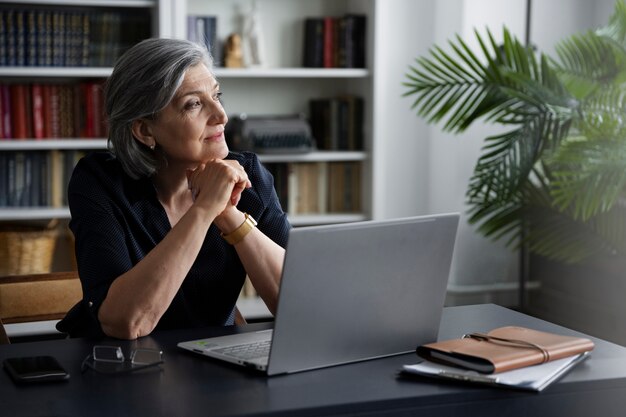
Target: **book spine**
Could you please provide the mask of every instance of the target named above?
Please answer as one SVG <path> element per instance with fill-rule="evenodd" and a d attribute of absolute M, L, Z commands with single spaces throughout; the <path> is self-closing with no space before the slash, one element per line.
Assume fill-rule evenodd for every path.
<path fill-rule="evenodd" d="M 17 65 L 16 38 L 16 32 L 15 9 L 7 9 L 5 14 L 6 40 L 6 50 L 7 57 L 6 61 L 7 65 L 12 66 Z"/>
<path fill-rule="evenodd" d="M 15 65 L 20 66 L 26 66 L 26 19 L 24 10 L 19 9 L 15 11 L 14 19 L 15 17 L 15 50 L 16 58 Z"/>
<path fill-rule="evenodd" d="M 6 162 L 7 162 L 6 174 L 7 194 L 7 206 L 16 206 L 16 156 L 17 152 L 7 152 Z"/>
<path fill-rule="evenodd" d="M 52 12 L 48 11 L 44 13 L 44 23 L 43 50 L 44 48 L 43 55 L 44 55 L 43 62 L 44 66 L 53 66 L 53 39 L 54 35 L 53 20 L 53 16 Z"/>
<path fill-rule="evenodd" d="M 26 117 L 27 107 L 26 97 L 27 93 L 25 84 L 15 84 L 10 86 L 10 98 L 12 137 L 14 139 L 23 139 L 28 137 L 27 116 Z"/>
<path fill-rule="evenodd" d="M 83 12 L 80 16 L 80 22 L 82 26 L 81 34 L 80 51 L 80 66 L 88 66 L 89 64 L 90 45 L 91 27 L 91 21 L 88 12 Z"/>
<path fill-rule="evenodd" d="M 52 116 L 51 117 L 50 94 L 51 92 L 50 85 L 46 84 L 42 84 L 41 89 L 43 113 L 43 138 L 52 138 L 51 126 L 51 122 Z"/>
<path fill-rule="evenodd" d="M 4 9 L 0 9 L 0 66 L 7 66 L 7 32 L 6 19 L 7 11 Z"/>
<path fill-rule="evenodd" d="M 217 16 L 204 16 L 205 26 L 204 24 L 206 46 L 211 54 L 216 65 L 220 65 L 221 60 L 220 51 L 220 47 L 217 36 Z"/>
<path fill-rule="evenodd" d="M 26 12 L 26 40 L 25 44 L 26 60 L 25 65 L 30 66 L 38 66 L 38 38 L 37 15 L 36 11 L 31 9 Z"/>
<path fill-rule="evenodd" d="M 324 67 L 324 20 L 321 18 L 312 18 L 305 18 L 303 66 L 306 67 Z"/>
<path fill-rule="evenodd" d="M 0 207 L 4 207 L 8 206 L 8 152 L 0 152 Z"/>
<path fill-rule="evenodd" d="M 324 18 L 323 45 L 323 66 L 326 68 L 331 68 L 335 66 L 334 50 L 335 48 L 335 25 L 336 19 L 328 16 Z"/>
<path fill-rule="evenodd" d="M 0 87 L 0 99 L 2 102 L 2 113 L 1 111 L 0 116 L 2 119 L 2 135 L 4 139 L 9 139 L 13 137 L 12 120 L 11 102 L 10 91 L 10 87 L 3 83 Z"/>
<path fill-rule="evenodd" d="M 50 151 L 49 175 L 50 193 L 49 202 L 52 207 L 61 207 L 63 203 L 63 153 L 57 149 Z"/>
<path fill-rule="evenodd" d="M 31 86 L 32 102 L 32 117 L 33 133 L 33 137 L 37 139 L 42 139 L 45 137 L 44 106 L 43 90 L 41 84 L 34 84 Z"/>

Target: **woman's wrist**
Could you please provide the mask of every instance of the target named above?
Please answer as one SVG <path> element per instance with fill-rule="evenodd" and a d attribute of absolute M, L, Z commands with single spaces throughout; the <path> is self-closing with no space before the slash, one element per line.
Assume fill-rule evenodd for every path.
<path fill-rule="evenodd" d="M 257 223 L 255 219 L 246 212 L 244 215 L 244 221 L 233 231 L 227 234 L 222 233 L 221 235 L 223 239 L 231 245 L 235 245 L 242 241 L 257 225 Z"/>
<path fill-rule="evenodd" d="M 233 207 L 227 209 L 214 219 L 215 224 L 223 235 L 227 235 L 231 233 L 241 226 L 246 219 L 245 214 L 233 206 Z"/>

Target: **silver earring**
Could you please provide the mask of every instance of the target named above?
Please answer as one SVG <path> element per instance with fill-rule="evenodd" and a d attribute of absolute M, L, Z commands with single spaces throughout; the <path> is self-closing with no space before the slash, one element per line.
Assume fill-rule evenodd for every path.
<path fill-rule="evenodd" d="M 153 145 L 150 145 L 150 148 L 153 152 L 155 148 L 155 147 L 154 143 Z"/>

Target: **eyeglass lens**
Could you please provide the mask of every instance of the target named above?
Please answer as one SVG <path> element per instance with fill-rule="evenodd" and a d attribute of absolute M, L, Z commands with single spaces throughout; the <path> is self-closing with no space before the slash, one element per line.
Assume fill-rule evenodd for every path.
<path fill-rule="evenodd" d="M 123 362 L 125 359 L 124 355 L 120 347 L 110 346 L 93 346 L 93 358 L 95 361 L 112 362 Z"/>
<path fill-rule="evenodd" d="M 153 349 L 135 349 L 131 354 L 131 360 L 132 364 L 142 365 L 145 364 L 151 364 L 162 361 L 162 351 L 157 350 Z"/>

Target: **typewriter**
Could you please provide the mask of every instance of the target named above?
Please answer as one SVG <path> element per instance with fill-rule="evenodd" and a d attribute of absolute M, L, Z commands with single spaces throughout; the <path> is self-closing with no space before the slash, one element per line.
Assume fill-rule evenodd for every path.
<path fill-rule="evenodd" d="M 227 142 L 231 150 L 238 151 L 248 150 L 257 153 L 286 153 L 309 152 L 315 148 L 315 144 L 310 127 L 304 115 L 262 116 L 249 116 L 245 114 L 241 114 L 231 117 L 226 127 L 225 135 Z"/>

